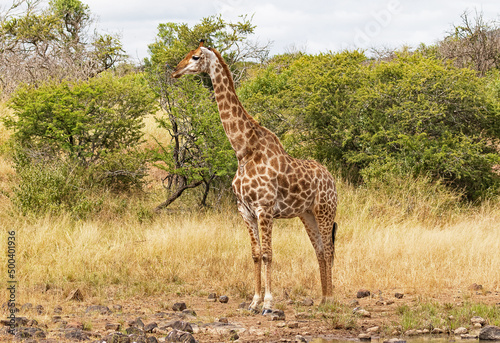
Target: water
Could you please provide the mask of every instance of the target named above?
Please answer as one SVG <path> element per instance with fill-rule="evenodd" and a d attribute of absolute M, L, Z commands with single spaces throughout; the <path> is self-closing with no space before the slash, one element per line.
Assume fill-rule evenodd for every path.
<path fill-rule="evenodd" d="M 446 338 L 423 337 L 418 338 L 401 338 L 401 341 L 406 341 L 406 343 L 448 343 L 456 341 L 452 338 L 454 337 Z M 359 340 L 357 338 L 347 339 L 330 338 L 326 337 L 318 338 L 314 339 L 309 343 L 352 343 Z M 376 343 L 382 343 L 386 340 L 393 338 L 394 337 L 387 337 L 383 338 L 372 338 L 371 342 Z M 369 342 L 371 341 L 366 341 Z"/>

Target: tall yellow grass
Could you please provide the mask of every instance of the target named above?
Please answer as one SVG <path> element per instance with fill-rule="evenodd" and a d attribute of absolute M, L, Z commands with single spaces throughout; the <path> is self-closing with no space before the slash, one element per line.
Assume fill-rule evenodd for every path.
<path fill-rule="evenodd" d="M 18 214 L 8 198 L 10 177 L 13 173 L 10 161 L 0 154 L 0 224 L 0 249 L 6 252 L 8 231 L 15 230 L 17 239 L 16 266 L 18 285 L 18 302 L 33 301 L 48 294 L 60 300 L 77 287 L 89 297 L 126 296 L 167 293 L 188 293 L 202 295 L 215 291 L 245 297 L 253 293 L 252 263 L 248 233 L 231 198 L 215 210 L 202 210 L 176 203 L 177 209 L 148 219 L 147 213 L 165 196 L 154 186 L 148 196 L 108 197 L 100 217 L 79 221 L 66 214 L 56 216 L 26 217 Z M 407 292 L 431 293 L 451 289 L 464 289 L 473 283 L 482 284 L 486 290 L 500 291 L 500 203 L 492 201 L 468 208 L 458 202 L 458 197 L 438 184 L 432 184 L 423 179 L 409 181 L 403 178 L 389 180 L 360 189 L 338 179 L 339 206 L 334 275 L 335 292 L 342 297 L 360 288 L 381 289 L 397 289 Z M 273 235 L 274 257 L 273 287 L 277 300 L 286 293 L 293 297 L 320 297 L 320 283 L 315 253 L 299 220 L 282 220 L 275 223 Z M 156 131 L 152 116 L 146 120 L 148 134 L 159 136 L 165 133 Z M 0 126 L 0 144 L 11 134 Z M 0 275 L 7 279 L 7 263 L 0 263 Z M 6 300 L 7 292 L 3 286 L 0 295 Z M 6 113 L 5 107 L 0 107 L 0 112 Z"/>
<path fill-rule="evenodd" d="M 182 211 L 161 215 L 148 222 L 141 223 L 134 211 L 123 211 L 121 215 L 84 221 L 71 219 L 68 215 L 27 218 L 16 215 L 4 199 L 2 203 L 2 227 L 0 242 L 7 242 L 7 229 L 15 229 L 17 240 L 17 273 L 21 297 L 33 298 L 49 289 L 60 297 L 65 297 L 73 288 L 79 288 L 90 297 L 103 297 L 111 292 L 117 296 L 127 296 L 166 293 L 186 293 L 204 295 L 210 292 L 225 292 L 242 298 L 253 293 L 252 264 L 248 234 L 233 204 L 228 204 L 218 211 Z M 334 278 L 337 293 L 341 296 L 355 292 L 358 288 L 381 289 L 397 289 L 407 292 L 431 293 L 451 289 L 465 289 L 472 283 L 482 284 L 487 290 L 500 290 L 500 212 L 497 205 L 485 204 L 481 207 L 454 214 L 451 220 L 449 211 L 441 225 L 432 225 L 417 219 L 418 215 L 373 214 L 373 205 L 380 196 L 365 194 L 351 186 L 339 183 L 339 193 L 342 200 L 339 211 Z M 319 274 L 314 252 L 301 223 L 297 220 L 276 221 L 273 235 L 274 249 L 274 292 L 279 297 L 286 293 L 293 297 L 320 297 Z M 7 275 L 6 267 L 4 263 L 0 267 L 0 275 Z"/>

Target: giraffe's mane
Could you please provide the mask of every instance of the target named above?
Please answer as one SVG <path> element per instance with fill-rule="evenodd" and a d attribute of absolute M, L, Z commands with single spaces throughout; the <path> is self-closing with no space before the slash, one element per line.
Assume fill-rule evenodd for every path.
<path fill-rule="evenodd" d="M 227 64 L 222 56 L 216 49 L 212 48 L 210 48 L 210 52 L 211 51 L 215 54 L 219 61 L 223 69 L 228 76 L 230 88 L 231 86 L 233 91 L 234 90 L 235 90 L 234 82 L 233 79 L 232 74 Z"/>

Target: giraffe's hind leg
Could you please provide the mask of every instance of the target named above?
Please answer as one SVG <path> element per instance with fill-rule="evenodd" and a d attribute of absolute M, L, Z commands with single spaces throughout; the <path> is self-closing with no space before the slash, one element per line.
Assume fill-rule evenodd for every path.
<path fill-rule="evenodd" d="M 319 232 L 322 239 L 324 249 L 325 271 L 325 284 L 323 294 L 322 303 L 333 302 L 333 282 L 332 271 L 334 259 L 334 244 L 337 225 L 334 221 L 335 217 L 335 211 L 328 211 L 321 214 L 316 214 L 315 217 L 318 223 Z"/>
<path fill-rule="evenodd" d="M 322 291 L 323 299 L 328 296 L 328 289 L 329 285 L 331 287 L 331 271 L 332 270 L 328 271 L 328 265 L 332 265 L 327 263 L 326 254 L 325 244 L 324 239 L 320 232 L 320 228 L 317 220 L 315 216 L 311 212 L 307 212 L 299 216 L 305 227 L 306 231 L 315 250 L 319 265 L 320 276 Z M 330 279 L 328 282 L 328 276 Z"/>

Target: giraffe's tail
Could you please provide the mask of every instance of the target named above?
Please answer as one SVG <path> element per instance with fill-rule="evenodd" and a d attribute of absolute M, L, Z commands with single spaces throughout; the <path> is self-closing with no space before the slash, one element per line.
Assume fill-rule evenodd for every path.
<path fill-rule="evenodd" d="M 335 242 L 335 238 L 338 226 L 336 222 L 334 222 L 332 230 L 332 243 L 334 247 Z"/>

